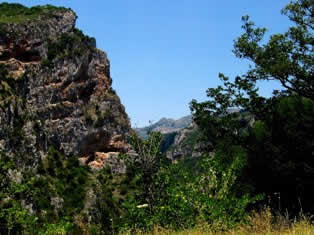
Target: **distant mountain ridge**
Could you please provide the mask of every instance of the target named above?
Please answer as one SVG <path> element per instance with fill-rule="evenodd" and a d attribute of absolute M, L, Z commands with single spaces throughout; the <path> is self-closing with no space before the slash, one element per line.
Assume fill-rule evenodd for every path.
<path fill-rule="evenodd" d="M 162 118 L 157 122 L 145 127 L 141 128 L 135 128 L 135 130 L 140 136 L 144 138 L 147 137 L 147 132 L 152 131 L 157 131 L 163 133 L 161 134 L 166 134 L 174 132 L 177 132 L 184 128 L 188 127 L 192 122 L 192 115 L 188 115 L 176 120 L 171 118 Z"/>
<path fill-rule="evenodd" d="M 163 133 L 163 140 L 161 144 L 161 151 L 165 153 L 168 158 L 174 161 L 179 160 L 183 158 L 188 159 L 198 157 L 200 157 L 201 150 L 203 147 L 202 140 L 202 133 L 198 126 L 193 121 L 192 115 L 188 115 L 176 120 L 169 118 L 162 118 L 157 122 L 145 127 L 141 128 L 135 128 L 135 130 L 142 138 L 146 138 L 148 134 L 147 133 L 151 131 L 157 131 Z M 245 113 L 245 111 L 238 108 L 231 108 L 226 112 L 231 113 L 240 112 Z"/>

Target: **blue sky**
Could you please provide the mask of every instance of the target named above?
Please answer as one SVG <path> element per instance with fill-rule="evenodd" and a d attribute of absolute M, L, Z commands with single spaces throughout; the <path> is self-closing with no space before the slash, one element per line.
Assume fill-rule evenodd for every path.
<path fill-rule="evenodd" d="M 179 118 L 190 113 L 188 104 L 193 98 L 202 101 L 206 99 L 205 90 L 210 87 L 215 87 L 219 84 L 218 73 L 222 72 L 230 76 L 244 73 L 248 66 L 247 62 L 236 58 L 232 52 L 233 40 L 241 35 L 241 16 L 248 14 L 257 25 L 267 27 L 270 33 L 285 32 L 289 25 L 288 19 L 279 12 L 290 0 L 136 0 L 56 0 L 52 1 L 44 0 L 17 0 L 8 2 L 17 2 L 28 6 L 50 4 L 72 8 L 78 15 L 77 25 L 84 33 L 96 38 L 98 48 L 106 51 L 111 62 L 111 75 L 113 79 L 113 87 L 117 92 L 129 115 L 133 126 L 141 127 L 148 124 L 149 120 L 157 121 L 162 117 Z M 264 95 L 270 95 L 274 87 L 279 87 L 279 84 L 269 83 L 261 84 L 260 92 Z"/>

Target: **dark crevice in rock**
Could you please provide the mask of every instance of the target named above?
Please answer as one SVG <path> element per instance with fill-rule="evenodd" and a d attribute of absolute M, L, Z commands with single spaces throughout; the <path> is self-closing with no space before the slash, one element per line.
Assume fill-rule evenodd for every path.
<path fill-rule="evenodd" d="M 79 95 L 79 99 L 83 100 L 85 103 L 89 101 L 90 97 L 94 92 L 94 89 L 96 86 L 97 85 L 95 81 L 91 81 L 91 82 L 87 84 L 84 88 L 80 90 Z"/>
<path fill-rule="evenodd" d="M 105 131 L 97 131 L 99 132 L 92 133 L 84 137 L 80 144 L 80 155 L 83 156 L 90 155 L 94 153 L 95 152 L 110 152 L 116 150 L 109 147 L 109 144 L 111 136 L 110 133 L 109 133 Z"/>
<path fill-rule="evenodd" d="M 66 89 L 68 87 L 69 87 L 72 82 L 72 78 L 70 77 L 68 77 L 62 84 L 61 89 L 62 91 Z"/>
<path fill-rule="evenodd" d="M 60 103 L 61 99 L 60 94 L 57 90 L 55 91 L 54 91 L 51 97 L 50 103 L 53 104 L 55 104 Z"/>
<path fill-rule="evenodd" d="M 36 50 L 31 50 L 29 49 L 29 45 L 25 44 L 19 45 L 13 45 L 13 46 L 9 44 L 4 49 L 0 55 L 0 61 L 7 61 L 11 59 L 15 59 L 20 61 L 24 63 L 37 62 L 39 62 L 41 59 L 40 53 Z M 33 45 L 32 46 L 34 49 Z"/>
<path fill-rule="evenodd" d="M 19 54 L 17 54 L 16 59 L 21 61 L 22 62 L 26 63 L 29 62 L 39 62 L 41 59 L 39 52 L 35 51 L 29 51 L 27 52 L 23 52 Z"/>
<path fill-rule="evenodd" d="M 88 65 L 86 63 L 82 63 L 76 74 L 74 76 L 73 82 L 79 82 L 88 80 L 89 76 L 88 75 Z"/>

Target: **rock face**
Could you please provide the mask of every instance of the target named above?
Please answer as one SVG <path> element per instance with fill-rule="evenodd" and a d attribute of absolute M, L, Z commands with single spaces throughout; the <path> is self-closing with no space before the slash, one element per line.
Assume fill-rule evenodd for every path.
<path fill-rule="evenodd" d="M 40 159 L 45 158 L 49 146 L 53 146 L 68 156 L 74 155 L 80 158 L 89 160 L 84 162 L 92 162 L 96 159 L 97 164 L 88 164 L 92 167 L 101 168 L 106 161 L 101 160 L 120 152 L 127 152 L 129 147 L 124 141 L 130 130 L 130 123 L 124 108 L 112 87 L 112 80 L 110 76 L 110 63 L 105 53 L 96 48 L 95 39 L 87 37 L 80 31 L 75 28 L 76 15 L 71 9 L 61 9 L 42 15 L 39 19 L 16 23 L 0 23 L 0 30 L 0 150 L 10 156 L 20 156 L 17 163 L 24 167 L 35 167 Z"/>
<path fill-rule="evenodd" d="M 159 132 L 163 134 L 163 139 L 161 145 L 161 151 L 166 154 L 167 158 L 175 162 L 179 160 L 186 160 L 192 158 L 201 157 L 201 133 L 196 125 L 193 121 L 191 115 L 188 115 L 176 120 L 169 118 L 162 118 L 157 122 L 146 127 L 140 128 L 136 128 L 135 131 L 143 138 L 147 138 L 147 131 L 154 131 Z"/>
<path fill-rule="evenodd" d="M 192 122 L 187 128 L 182 129 L 175 134 L 173 142 L 167 149 L 166 152 L 167 158 L 168 158 L 175 162 L 175 161 L 180 160 L 185 160 L 191 158 L 200 157 L 201 155 L 201 147 L 202 149 L 201 140 L 201 134 L 196 124 Z"/>

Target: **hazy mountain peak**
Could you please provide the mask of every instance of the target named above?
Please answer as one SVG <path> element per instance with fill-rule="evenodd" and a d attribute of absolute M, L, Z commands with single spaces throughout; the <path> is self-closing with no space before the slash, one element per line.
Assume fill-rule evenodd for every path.
<path fill-rule="evenodd" d="M 188 115 L 178 119 L 167 118 L 163 117 L 158 121 L 147 126 L 142 128 L 135 128 L 136 131 L 140 136 L 145 137 L 147 136 L 147 132 L 150 131 L 158 131 L 164 134 L 178 131 L 189 126 L 190 125 L 192 121 L 192 115 Z"/>

